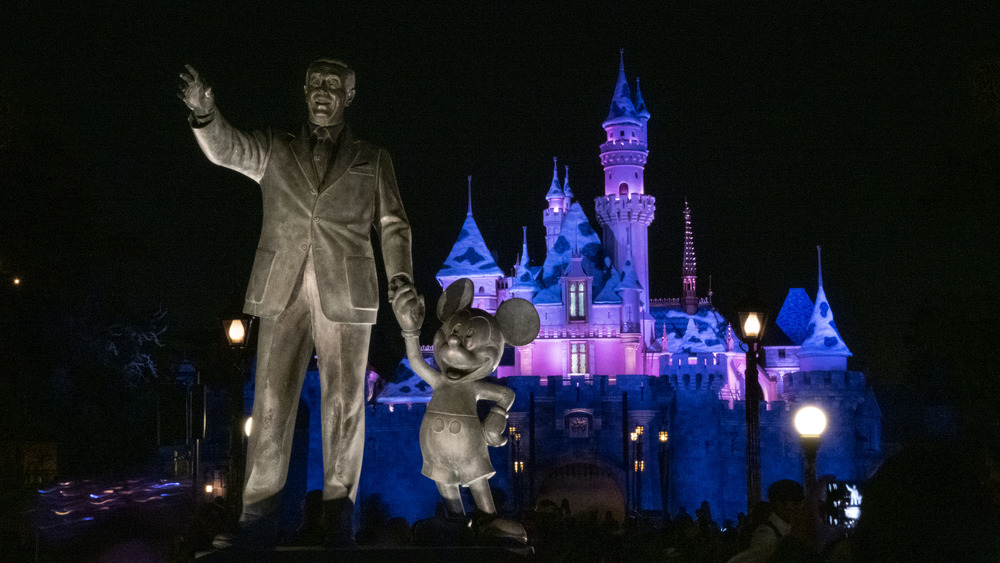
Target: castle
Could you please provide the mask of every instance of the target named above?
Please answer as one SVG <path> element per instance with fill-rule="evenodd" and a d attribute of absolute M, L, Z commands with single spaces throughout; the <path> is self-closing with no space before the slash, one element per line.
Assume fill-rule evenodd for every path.
<path fill-rule="evenodd" d="M 530 265 L 525 227 L 523 249 L 510 277 L 497 264 L 469 208 L 456 242 L 436 277 L 442 288 L 463 277 L 475 282 L 474 306 L 492 312 L 509 296 L 531 300 L 541 318 L 541 330 L 534 343 L 508 350 L 495 377 L 518 395 L 510 414 L 508 445 L 490 450 L 497 473 L 490 484 L 504 491 L 506 509 L 527 509 L 542 502 L 568 500 L 573 512 L 610 511 L 620 522 L 627 510 L 692 510 L 708 499 L 717 520 L 746 512 L 746 439 L 743 397 L 746 350 L 712 303 L 712 294 L 699 298 L 691 214 L 686 203 L 682 290 L 680 298 L 654 298 L 649 295 L 650 248 L 646 230 L 656 215 L 655 196 L 646 190 L 647 122 L 650 117 L 637 83 L 633 98 L 622 58 L 600 149 L 605 190 L 594 202 L 593 213 L 602 230 L 599 236 L 580 202 L 574 200 L 567 169 L 561 181 L 555 164 L 542 215 L 547 251 L 541 266 Z M 849 350 L 836 329 L 820 276 L 814 302 L 802 288 L 791 289 L 770 331 L 788 336 L 783 345 L 764 346 L 764 361 L 757 377 L 765 395 L 760 414 L 762 484 L 785 478 L 803 481 L 803 459 L 791 416 L 800 405 L 815 404 L 825 410 L 829 421 L 818 456 L 818 470 L 848 480 L 863 480 L 881 459 L 879 406 L 862 373 L 847 370 Z M 359 501 L 378 493 L 394 513 L 412 520 L 430 516 L 438 499 L 435 483 L 422 476 L 417 431 L 431 390 L 402 362 L 393 379 L 370 373 L 365 452 Z M 318 415 L 308 467 L 303 476 L 308 488 L 321 488 L 322 466 L 318 451 Z M 306 412 L 318 408 L 318 381 L 310 371 L 302 397 Z"/>

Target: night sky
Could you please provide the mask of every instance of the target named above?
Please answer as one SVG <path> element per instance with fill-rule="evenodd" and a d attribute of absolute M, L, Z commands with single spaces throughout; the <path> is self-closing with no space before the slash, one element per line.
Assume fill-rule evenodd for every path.
<path fill-rule="evenodd" d="M 309 60 L 330 55 L 348 60 L 358 72 L 357 97 L 347 116 L 357 135 L 389 148 L 412 227 L 417 286 L 433 300 L 440 293 L 434 278 L 466 218 L 466 175 L 473 175 L 473 212 L 502 269 L 511 268 L 526 224 L 533 265 L 545 258 L 541 217 L 555 156 L 570 169 L 570 183 L 595 227 L 593 199 L 604 191 L 598 153 L 622 47 L 629 81 L 639 77 L 650 118 L 646 191 L 656 197 L 656 219 L 650 229 L 652 296 L 680 296 L 684 198 L 691 205 L 702 295 L 711 275 L 716 302 L 724 311 L 745 287 L 757 287 L 777 312 L 789 287 L 804 287 L 813 297 L 816 287 L 816 244 L 823 247 L 825 288 L 842 335 L 855 354 L 850 364 L 881 384 L 906 381 L 928 367 L 899 357 L 956 355 L 994 341 L 998 303 L 997 230 L 1000 171 L 1000 10 L 992 3 L 768 3 L 768 7 L 687 7 L 675 2 L 631 3 L 628 9 L 527 8 L 496 2 L 401 8 L 390 4 L 320 2 L 300 8 L 277 3 L 137 2 L 111 6 L 61 1 L 0 10 L 0 271 L 25 278 L 18 291 L 53 310 L 86 302 L 110 318 L 167 308 L 174 336 L 197 333 L 240 308 L 259 230 L 261 198 L 253 181 L 210 164 L 198 150 L 176 92 L 183 63 L 194 65 L 214 89 L 221 110 L 237 127 L 297 127 L 304 117 L 301 84 Z"/>

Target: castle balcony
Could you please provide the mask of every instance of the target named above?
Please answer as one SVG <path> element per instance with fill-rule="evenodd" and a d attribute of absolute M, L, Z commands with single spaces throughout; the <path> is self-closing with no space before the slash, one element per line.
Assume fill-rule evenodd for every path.
<path fill-rule="evenodd" d="M 650 298 L 651 307 L 662 307 L 681 306 L 681 298 Z M 707 297 L 701 297 L 698 302 L 698 306 L 708 306 L 712 305 L 711 299 Z"/>
<path fill-rule="evenodd" d="M 600 146 L 602 161 L 605 153 L 623 151 L 639 151 L 648 153 L 648 148 L 646 143 L 639 141 L 636 137 L 630 138 L 616 138 L 612 140 L 604 142 Z"/>

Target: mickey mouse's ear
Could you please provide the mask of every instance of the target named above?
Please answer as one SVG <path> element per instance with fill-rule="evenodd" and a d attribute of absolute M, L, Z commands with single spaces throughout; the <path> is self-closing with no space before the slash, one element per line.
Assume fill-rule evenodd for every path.
<path fill-rule="evenodd" d="M 437 307 L 437 317 L 443 322 L 450 318 L 459 310 L 471 307 L 474 296 L 474 286 L 472 281 L 466 278 L 461 278 L 449 285 L 439 299 Z"/>
<path fill-rule="evenodd" d="M 533 341 L 538 335 L 540 328 L 540 321 L 538 313 L 532 303 L 522 298 L 511 298 L 501 303 L 497 311 L 496 318 L 506 342 L 515 346 L 523 346 Z"/>

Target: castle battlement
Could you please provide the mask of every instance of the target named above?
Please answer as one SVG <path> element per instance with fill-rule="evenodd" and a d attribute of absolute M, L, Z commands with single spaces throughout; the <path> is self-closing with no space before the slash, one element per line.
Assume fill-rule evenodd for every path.
<path fill-rule="evenodd" d="M 720 372 L 706 372 L 690 370 L 684 370 L 664 376 L 677 391 L 708 391 L 717 394 L 719 389 L 725 384 L 726 380 L 725 374 Z"/>
<path fill-rule="evenodd" d="M 847 391 L 864 394 L 867 388 L 864 374 L 856 371 L 815 371 L 803 372 L 799 371 L 783 375 L 783 382 L 784 396 L 794 396 L 800 394 L 814 394 L 819 393 L 826 394 L 839 391 Z"/>
<path fill-rule="evenodd" d="M 617 195 L 609 195 L 595 199 L 595 211 L 599 222 L 603 224 L 610 222 L 627 220 L 640 222 L 648 226 L 652 222 L 655 209 L 655 197 L 643 194 L 629 194 L 625 196 Z"/>

